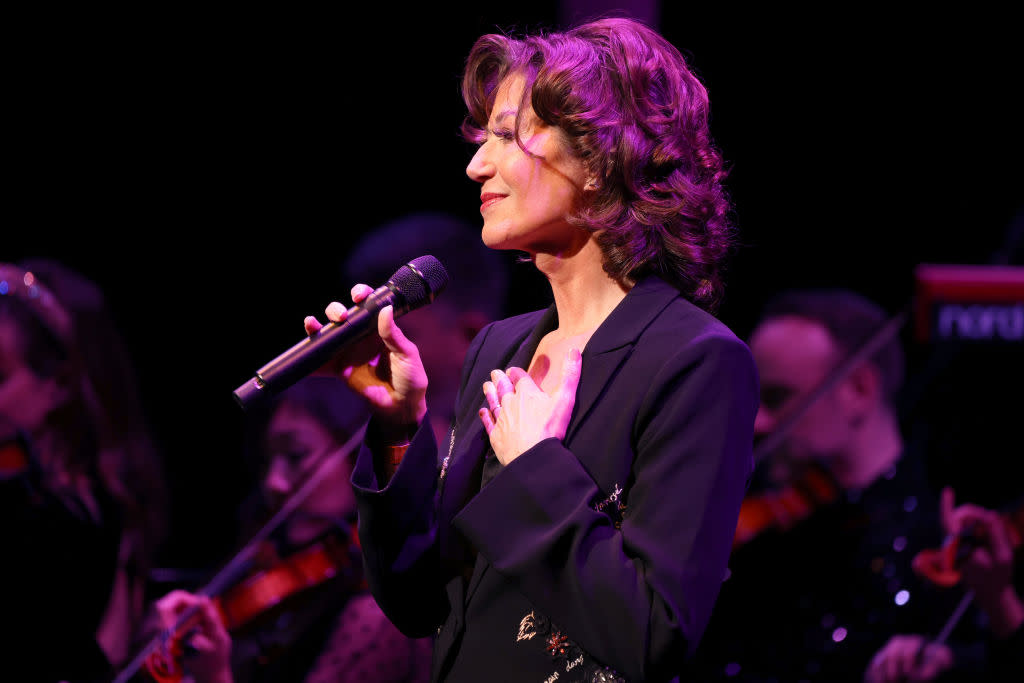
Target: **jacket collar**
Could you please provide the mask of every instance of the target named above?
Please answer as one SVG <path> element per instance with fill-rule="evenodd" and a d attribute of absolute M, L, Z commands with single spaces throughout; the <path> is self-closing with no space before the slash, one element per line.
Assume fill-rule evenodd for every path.
<path fill-rule="evenodd" d="M 582 373 L 577 392 L 576 401 L 565 441 L 568 446 L 575 432 L 603 392 L 605 387 L 631 352 L 638 338 L 659 313 L 681 294 L 673 287 L 656 276 L 648 276 L 637 282 L 634 286 L 591 336 L 584 350 Z"/>
<path fill-rule="evenodd" d="M 584 352 L 584 360 L 634 343 L 651 321 L 674 299 L 681 296 L 677 289 L 656 276 L 648 275 L 636 283 L 592 335 Z M 507 365 L 527 368 L 542 338 L 558 326 L 557 311 L 553 303 L 545 310 L 531 332 L 523 340 Z"/>

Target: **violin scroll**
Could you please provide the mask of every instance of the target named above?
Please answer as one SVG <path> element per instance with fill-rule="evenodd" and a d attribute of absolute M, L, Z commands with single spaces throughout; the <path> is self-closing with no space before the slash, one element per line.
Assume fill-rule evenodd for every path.
<path fill-rule="evenodd" d="M 166 628 L 159 646 L 149 654 L 144 663 L 146 674 L 157 683 L 181 683 L 185 673 L 183 663 L 188 654 L 189 669 L 203 680 L 216 680 L 218 675 L 230 670 L 230 638 L 225 627 L 223 616 L 214 600 L 202 595 L 194 595 L 182 590 L 176 590 L 161 598 L 157 604 L 157 611 Z"/>
<path fill-rule="evenodd" d="M 1012 551 L 1017 552 L 1021 546 L 1024 535 L 1024 503 L 1013 508 L 992 513 L 972 505 L 960 506 L 958 515 L 952 508 L 952 491 L 948 489 L 942 495 L 942 514 L 945 526 L 951 530 L 940 547 L 923 549 L 913 558 L 912 567 L 914 571 L 937 586 L 950 588 L 960 583 L 964 563 L 974 550 L 988 545 L 987 530 L 980 520 L 982 515 L 992 514 L 996 524 L 1005 535 Z"/>

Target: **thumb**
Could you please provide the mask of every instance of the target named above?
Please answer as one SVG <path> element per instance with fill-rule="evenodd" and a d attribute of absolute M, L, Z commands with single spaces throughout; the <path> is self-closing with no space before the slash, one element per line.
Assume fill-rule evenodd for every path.
<path fill-rule="evenodd" d="M 415 346 L 404 334 L 395 322 L 393 306 L 389 305 L 382 308 L 378 316 L 378 333 L 389 352 L 405 355 L 411 355 L 415 350 Z"/>

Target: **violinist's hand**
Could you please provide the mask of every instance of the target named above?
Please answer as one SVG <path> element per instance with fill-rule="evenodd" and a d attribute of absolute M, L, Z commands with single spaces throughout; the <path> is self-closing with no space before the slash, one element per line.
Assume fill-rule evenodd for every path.
<path fill-rule="evenodd" d="M 357 392 L 368 400 L 375 413 L 385 424 L 400 427 L 419 425 L 426 413 L 426 399 L 427 377 L 417 348 L 404 334 L 395 323 L 392 306 L 387 306 L 380 310 L 378 317 L 378 335 L 370 335 L 362 342 L 340 352 L 328 363 L 313 374 L 332 375 L 342 378 Z M 347 308 L 338 302 L 331 302 L 325 312 L 329 321 L 340 324 L 347 320 Z M 358 304 L 374 291 L 369 285 L 358 284 L 351 289 L 353 302 Z M 314 316 L 308 316 L 304 321 L 305 332 L 311 336 L 323 326 Z"/>
<path fill-rule="evenodd" d="M 484 382 L 483 389 L 489 408 L 483 408 L 478 412 L 500 464 L 506 465 L 544 439 L 552 438 L 564 439 L 574 406 L 577 387 L 580 379 L 582 363 L 580 352 L 572 348 L 564 361 L 559 385 L 553 395 L 546 394 L 525 370 L 513 366 L 505 372 L 498 370 L 492 371 L 490 381 Z"/>
<path fill-rule="evenodd" d="M 954 507 L 954 492 L 949 486 L 942 490 L 940 498 L 940 515 L 947 533 L 954 535 L 969 532 L 975 547 L 962 564 L 961 574 L 964 584 L 973 590 L 978 604 L 987 613 L 993 633 L 1000 638 L 1006 637 L 1024 623 L 1024 606 L 1013 585 L 1014 553 L 1007 526 L 997 512 L 972 504 L 964 504 Z"/>
<path fill-rule="evenodd" d="M 924 637 L 919 635 L 895 635 L 874 655 L 866 670 L 864 678 L 865 683 L 896 683 L 930 681 L 952 668 L 954 661 L 953 654 L 950 648 L 944 644 L 928 643 Z"/>
<path fill-rule="evenodd" d="M 182 664 L 186 672 L 194 678 L 196 683 L 232 683 L 233 678 L 230 666 L 231 640 L 216 608 L 208 597 L 195 595 L 181 590 L 175 590 L 156 601 L 156 610 L 165 629 L 175 625 L 184 612 L 199 607 L 194 616 L 182 626 L 185 655 Z"/>

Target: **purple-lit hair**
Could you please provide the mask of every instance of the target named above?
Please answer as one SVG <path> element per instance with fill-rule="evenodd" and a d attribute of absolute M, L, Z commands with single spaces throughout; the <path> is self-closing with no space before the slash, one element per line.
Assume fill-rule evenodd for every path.
<path fill-rule="evenodd" d="M 517 137 L 525 104 L 529 103 L 541 122 L 564 130 L 570 146 L 599 184 L 570 221 L 594 233 L 603 253 L 605 270 L 616 279 L 633 280 L 652 271 L 671 283 L 696 304 L 714 311 L 723 293 L 722 269 L 734 238 L 730 199 L 722 183 L 727 172 L 709 131 L 709 100 L 703 84 L 689 69 L 680 51 L 650 28 L 633 19 L 611 18 L 594 21 L 564 32 L 539 34 L 518 39 L 494 33 L 480 37 L 471 49 L 463 76 L 462 90 L 468 113 L 461 130 L 467 139 L 479 143 L 486 137 L 486 126 L 500 83 L 510 74 L 520 74 L 527 80 L 516 121 Z"/>

